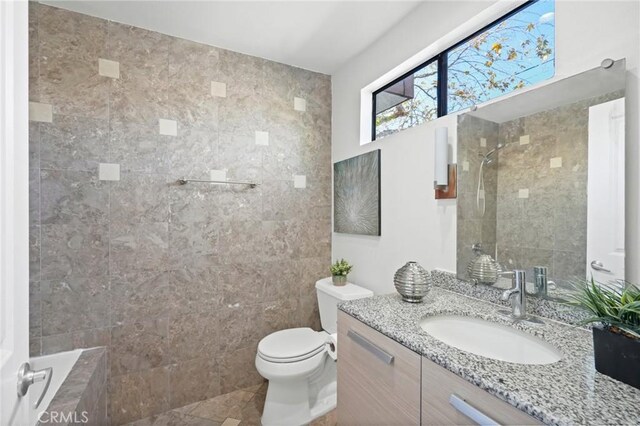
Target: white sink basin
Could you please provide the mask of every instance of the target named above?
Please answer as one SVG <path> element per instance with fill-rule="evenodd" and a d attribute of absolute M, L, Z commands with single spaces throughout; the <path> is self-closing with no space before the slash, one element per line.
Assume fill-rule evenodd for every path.
<path fill-rule="evenodd" d="M 434 316 L 424 318 L 420 323 L 421 328 L 435 338 L 453 347 L 485 357 L 503 361 L 521 364 L 549 364 L 559 361 L 562 357 L 562 353 L 550 344 L 534 336 L 511 327 L 471 317 L 459 316 Z"/>

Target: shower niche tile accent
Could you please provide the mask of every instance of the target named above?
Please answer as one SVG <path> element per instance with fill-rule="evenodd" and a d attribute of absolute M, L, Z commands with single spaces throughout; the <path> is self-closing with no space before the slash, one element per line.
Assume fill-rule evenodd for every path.
<path fill-rule="evenodd" d="M 29 102 L 29 121 L 51 123 L 53 119 L 52 105 L 43 103 L 33 102 Z"/>
<path fill-rule="evenodd" d="M 177 122 L 173 120 L 163 119 L 159 119 L 159 134 L 162 135 L 173 136 L 177 136 Z"/>
<path fill-rule="evenodd" d="M 120 78 L 119 62 L 101 58 L 99 60 L 99 75 L 111 78 L 116 79 Z"/>

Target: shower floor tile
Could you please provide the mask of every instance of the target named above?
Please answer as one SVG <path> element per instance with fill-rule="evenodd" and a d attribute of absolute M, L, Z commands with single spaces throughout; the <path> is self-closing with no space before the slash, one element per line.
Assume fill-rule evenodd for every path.
<path fill-rule="evenodd" d="M 252 426 L 259 426 L 268 384 L 266 383 L 225 394 L 203 401 L 195 403 L 131 423 L 128 426 Z M 312 422 L 310 426 L 337 426 L 337 420 L 336 411 L 334 410 L 326 415 Z"/>

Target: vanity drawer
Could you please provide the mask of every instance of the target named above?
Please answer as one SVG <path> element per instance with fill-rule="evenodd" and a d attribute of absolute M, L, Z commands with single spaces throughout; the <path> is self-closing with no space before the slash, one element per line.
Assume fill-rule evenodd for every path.
<path fill-rule="evenodd" d="M 442 367 L 423 357 L 422 364 L 422 425 L 429 425 L 472 425 L 481 423 L 490 424 L 492 419 L 495 424 L 506 425 L 538 425 L 542 424 L 537 420 L 505 402 L 497 398 Z M 462 412 L 466 410 L 472 416 L 484 415 L 489 418 L 484 423 L 477 416 L 475 421 Z M 454 406 L 455 403 L 459 409 Z"/>
<path fill-rule="evenodd" d="M 337 364 L 338 376 L 338 401 L 337 405 L 338 425 L 420 425 L 420 384 L 421 356 L 343 312 L 338 312 L 338 360 Z"/>

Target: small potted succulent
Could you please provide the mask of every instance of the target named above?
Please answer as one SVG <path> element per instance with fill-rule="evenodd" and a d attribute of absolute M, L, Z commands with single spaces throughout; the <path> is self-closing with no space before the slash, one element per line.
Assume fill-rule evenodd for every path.
<path fill-rule="evenodd" d="M 583 324 L 596 323 L 593 327 L 593 334 L 595 365 L 596 370 L 615 379 L 640 389 L 640 290 L 637 286 L 627 283 L 624 288 L 618 288 L 614 285 L 602 284 L 592 280 L 581 283 L 569 304 L 584 308 L 594 315 L 583 321 Z"/>
<path fill-rule="evenodd" d="M 334 285 L 339 286 L 344 286 L 347 282 L 347 274 L 351 271 L 352 267 L 346 260 L 342 259 L 336 262 L 331 266 L 332 280 Z"/>

